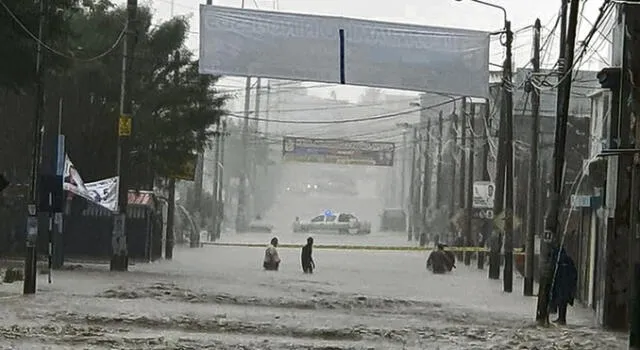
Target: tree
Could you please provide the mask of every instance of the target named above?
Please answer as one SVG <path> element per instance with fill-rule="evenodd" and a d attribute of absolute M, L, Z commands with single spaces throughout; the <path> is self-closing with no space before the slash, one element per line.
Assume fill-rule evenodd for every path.
<path fill-rule="evenodd" d="M 9 0 L 3 0 L 4 6 L 0 3 L 0 45 L 3 49 L 0 58 L 0 86 L 15 91 L 31 87 L 35 80 L 36 52 L 36 40 L 38 33 L 40 6 L 39 1 Z M 44 29 L 45 37 L 43 41 L 49 48 L 43 49 L 47 51 L 55 50 L 61 53 L 68 53 L 68 47 L 65 42 L 71 30 L 69 20 L 71 15 L 78 10 L 78 0 L 48 0 L 49 5 L 46 11 L 47 21 Z M 66 62 L 54 56 L 49 64 L 55 68 L 61 68 Z"/>

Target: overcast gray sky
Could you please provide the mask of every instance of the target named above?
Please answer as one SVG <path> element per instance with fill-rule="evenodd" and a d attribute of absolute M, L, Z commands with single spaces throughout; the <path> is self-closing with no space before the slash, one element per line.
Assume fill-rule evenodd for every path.
<path fill-rule="evenodd" d="M 279 11 L 344 16 L 387 21 L 491 31 L 499 30 L 502 26 L 502 11 L 481 5 L 468 0 L 457 1 L 453 0 L 395 0 L 391 1 L 375 0 L 276 0 Z M 560 0 L 497 0 L 492 2 L 506 8 L 514 30 L 533 24 L 536 18 L 540 18 L 543 24 L 548 30 L 543 29 L 543 35 L 547 34 L 555 22 L 560 6 Z M 171 15 L 171 3 L 173 2 L 174 15 L 190 16 L 191 30 L 188 46 L 197 53 L 199 41 L 198 29 L 199 25 L 198 17 L 199 5 L 204 1 L 190 0 L 154 0 L 143 4 L 149 4 L 156 10 L 156 21 L 167 20 Z M 514 47 L 514 56 L 519 67 L 530 59 L 532 34 L 529 29 L 516 33 Z M 580 20 L 580 34 L 578 41 L 583 38 L 597 15 L 603 0 L 583 0 L 585 5 Z M 604 65 L 609 55 L 609 46 L 605 40 L 597 37 L 596 46 L 600 46 L 599 55 L 595 55 L 581 68 L 597 69 Z M 339 86 L 325 89 L 313 89 L 313 93 L 322 96 L 327 96 L 330 90 L 336 89 L 338 98 L 356 99 L 364 88 Z M 492 63 L 501 63 L 504 51 L 497 40 L 492 40 L 491 59 Z M 246 0 L 246 6 L 250 8 L 272 9 L 275 4 L 270 0 Z M 227 78 L 221 83 L 225 86 L 243 87 L 243 78 Z M 226 6 L 241 7 L 241 0 L 214 0 L 213 4 Z M 547 54 L 546 64 L 553 64 L 557 56 L 557 39 L 552 44 L 553 51 Z"/>

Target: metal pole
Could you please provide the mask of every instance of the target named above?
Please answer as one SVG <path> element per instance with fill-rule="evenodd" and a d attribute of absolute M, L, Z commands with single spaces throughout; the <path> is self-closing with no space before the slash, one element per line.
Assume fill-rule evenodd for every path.
<path fill-rule="evenodd" d="M 470 102 L 470 108 L 468 128 L 470 132 L 469 139 L 469 169 L 466 186 L 466 206 L 465 204 L 466 214 L 465 218 L 466 220 L 466 247 L 474 246 L 473 231 L 473 185 L 474 181 L 475 153 L 474 146 L 475 148 L 474 125 L 475 109 L 476 105 Z M 471 265 L 471 252 L 465 252 L 464 263 L 467 267 Z"/>
<path fill-rule="evenodd" d="M 409 220 L 408 241 L 411 241 L 413 236 L 413 232 L 415 229 L 415 197 L 416 175 L 417 147 L 417 129 L 413 127 L 412 144 L 412 150 L 411 173 L 410 177 L 409 198 Z"/>
<path fill-rule="evenodd" d="M 220 158 L 221 136 L 221 118 L 216 125 L 216 130 L 214 135 L 215 139 L 214 150 L 214 163 L 213 186 L 212 195 L 213 199 L 212 226 L 211 230 L 209 234 L 209 241 L 215 241 L 217 222 L 220 218 L 218 216 L 218 202 L 219 198 L 218 194 L 219 190 L 219 164 Z"/>
<path fill-rule="evenodd" d="M 420 215 L 421 229 L 419 242 L 426 244 L 426 237 L 422 238 L 421 236 L 427 234 L 427 214 L 430 203 L 430 189 L 431 175 L 430 177 L 431 160 L 429 156 L 431 139 L 430 133 L 431 129 L 431 120 L 430 117 L 427 121 L 426 129 L 422 130 L 425 134 L 425 139 L 424 148 L 421 153 L 423 154 L 424 162 L 423 166 L 422 199 L 422 203 Z"/>
<path fill-rule="evenodd" d="M 504 106 L 506 110 L 506 117 L 505 124 L 506 128 L 505 143 L 505 165 L 506 169 L 505 174 L 505 204 L 504 208 L 505 218 L 504 262 L 503 291 L 511 293 L 513 289 L 513 207 L 514 203 L 513 164 L 513 111 L 512 90 L 513 86 L 512 81 L 512 50 L 513 34 L 511 31 L 511 21 L 505 21 L 506 41 L 506 53 L 504 74 L 506 90 L 504 96 L 505 101 Z"/>
<path fill-rule="evenodd" d="M 47 0 L 40 0 L 38 38 L 36 53 L 36 106 L 33 129 L 32 130 L 32 143 L 31 172 L 30 177 L 28 214 L 27 221 L 26 246 L 23 291 L 24 294 L 36 294 L 37 247 L 36 246 L 38 234 L 38 211 L 39 171 L 40 167 L 43 141 L 43 121 L 44 117 L 43 113 L 44 103 L 44 54 L 42 46 L 42 41 L 44 38 L 44 31 L 48 6 Z"/>
<path fill-rule="evenodd" d="M 120 109 L 116 171 L 119 177 L 118 182 L 118 212 L 114 214 L 112 246 L 113 251 L 110 266 L 111 271 L 127 271 L 128 267 L 128 254 L 126 224 L 126 219 L 128 196 L 128 190 L 125 171 L 123 171 L 123 165 L 128 167 L 130 149 L 129 138 L 131 133 L 132 119 L 132 100 L 130 95 L 131 87 L 131 81 L 130 76 L 132 59 L 135 46 L 135 27 L 137 12 L 137 0 L 127 0 L 127 17 L 125 41 L 123 46 L 122 75 Z"/>
<path fill-rule="evenodd" d="M 441 205 L 441 193 L 442 173 L 442 159 L 443 137 L 443 111 L 440 109 L 438 119 L 438 149 L 436 167 L 436 183 L 435 204 L 437 209 L 439 210 Z M 442 234 L 440 231 L 438 234 Z"/>
<path fill-rule="evenodd" d="M 242 143 L 243 147 L 242 158 L 242 166 L 243 170 L 240 174 L 239 181 L 237 205 L 237 213 L 235 223 L 235 228 L 236 232 L 241 232 L 246 231 L 247 227 L 246 208 L 246 186 L 248 167 L 248 140 L 249 124 L 251 77 L 247 77 L 245 84 L 244 118 L 242 133 Z"/>
<path fill-rule="evenodd" d="M 541 271 L 536 317 L 536 321 L 542 325 L 547 325 L 549 321 L 549 301 L 555 268 L 555 264 L 551 261 L 549 254 L 558 243 L 560 237 L 559 224 L 560 205 L 563 188 L 566 139 L 568 121 L 569 103 L 571 90 L 572 74 L 571 67 L 573 66 L 575 42 L 579 5 L 579 1 L 571 1 L 571 6 L 565 46 L 563 50 L 565 60 L 561 74 L 562 79 L 558 91 L 558 104 L 562 107 L 557 109 L 557 118 L 555 134 L 553 180 L 553 188 L 549 200 L 549 209 L 545 222 L 545 229 L 540 257 L 541 262 L 544 266 Z"/>
<path fill-rule="evenodd" d="M 538 152 L 540 121 L 539 111 L 540 103 L 540 93 L 535 87 L 531 87 L 532 97 L 532 116 L 531 149 L 529 171 L 529 187 L 527 239 L 525 249 L 525 265 L 524 292 L 524 296 L 533 296 L 534 282 L 535 239 L 537 223 L 538 195 L 537 191 L 538 185 Z M 532 62 L 534 75 L 540 71 L 540 38 L 541 24 L 539 19 L 536 19 L 534 26 L 534 37 L 533 42 L 534 46 L 534 50 Z"/>
<path fill-rule="evenodd" d="M 175 240 L 174 231 L 175 205 L 175 178 L 169 178 L 168 187 L 167 219 L 166 223 L 167 225 L 166 231 L 165 252 L 165 260 L 171 260 L 173 256 L 173 249 Z"/>
<path fill-rule="evenodd" d="M 407 152 L 407 132 L 408 131 L 404 130 L 402 136 L 402 148 L 401 155 L 402 153 L 401 166 L 401 171 L 400 178 L 401 182 L 400 199 L 400 205 L 403 210 L 407 209 L 406 208 L 405 198 L 406 190 L 406 174 Z"/>
<path fill-rule="evenodd" d="M 451 157 L 452 175 L 450 181 L 450 186 L 451 192 L 450 196 L 449 219 L 452 221 L 456 213 L 456 177 L 457 163 L 455 155 L 458 146 L 457 143 L 458 140 L 456 128 L 457 128 L 457 114 L 453 113 L 450 127 L 451 143 L 451 152 L 450 150 Z M 455 240 L 456 233 L 455 226 L 451 221 L 450 224 L 450 237 L 452 241 Z"/>
<path fill-rule="evenodd" d="M 216 239 L 219 239 L 221 235 L 222 222 L 224 221 L 225 202 L 223 194 L 224 186 L 224 176 L 225 148 L 227 132 L 227 121 L 223 119 L 222 126 L 221 144 L 220 148 L 219 175 L 218 194 L 219 198 L 218 203 L 219 203 L 217 216 L 218 215 L 219 219 L 217 220 L 216 233 Z"/>
<path fill-rule="evenodd" d="M 485 102 L 484 113 L 483 140 L 482 165 L 482 181 L 490 181 L 491 177 L 488 170 L 488 162 L 490 150 L 489 137 L 489 128 L 491 116 L 491 106 L 488 98 Z M 491 233 L 492 221 L 491 219 L 483 219 L 482 226 L 482 237 L 478 247 L 484 247 L 488 237 Z M 478 254 L 477 268 L 483 269 L 485 264 L 485 252 L 481 251 Z"/>

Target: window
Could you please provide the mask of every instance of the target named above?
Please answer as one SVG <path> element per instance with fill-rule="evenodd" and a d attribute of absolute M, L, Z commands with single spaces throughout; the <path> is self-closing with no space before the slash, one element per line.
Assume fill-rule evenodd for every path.
<path fill-rule="evenodd" d="M 311 222 L 317 223 L 318 222 L 322 222 L 324 221 L 324 217 L 325 216 L 322 215 L 318 216 L 312 219 Z"/>
<path fill-rule="evenodd" d="M 340 214 L 338 218 L 338 222 L 349 222 L 350 220 L 356 218 L 353 215 L 349 214 Z"/>
<path fill-rule="evenodd" d="M 327 216 L 326 219 L 327 222 L 334 222 L 336 220 L 336 216 L 332 216 L 334 215 L 330 216 Z"/>

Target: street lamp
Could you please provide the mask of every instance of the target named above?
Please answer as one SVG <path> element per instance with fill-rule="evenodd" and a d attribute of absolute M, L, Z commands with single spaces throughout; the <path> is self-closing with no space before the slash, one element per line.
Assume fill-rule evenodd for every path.
<path fill-rule="evenodd" d="M 494 212 L 498 213 L 505 210 L 504 249 L 505 253 L 504 284 L 503 288 L 505 292 L 512 292 L 513 279 L 513 221 L 512 217 L 513 201 L 513 159 L 512 150 L 513 130 L 512 111 L 513 107 L 512 86 L 512 48 L 513 34 L 511 30 L 511 23 L 508 19 L 506 9 L 498 5 L 480 0 L 468 0 L 501 10 L 504 16 L 504 31 L 495 34 L 505 34 L 506 55 L 503 67 L 502 96 L 502 103 L 500 119 L 499 147 L 498 151 L 496 185 L 496 198 Z M 500 260 L 499 253 L 499 244 L 492 244 L 490 258 L 489 278 L 499 279 Z M 496 243 L 500 240 L 491 239 Z"/>

